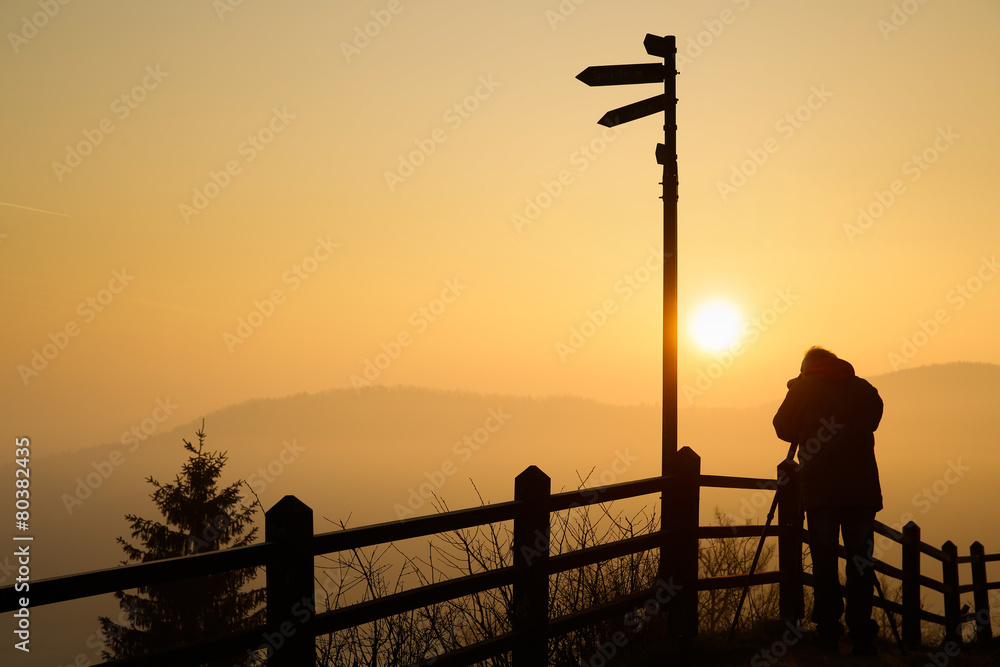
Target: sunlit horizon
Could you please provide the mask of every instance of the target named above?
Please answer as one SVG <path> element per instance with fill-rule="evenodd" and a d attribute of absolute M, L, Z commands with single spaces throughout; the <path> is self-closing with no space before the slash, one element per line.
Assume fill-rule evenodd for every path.
<path fill-rule="evenodd" d="M 57 450 L 113 440 L 168 399 L 178 406 L 166 424 L 175 426 L 245 400 L 372 385 L 403 385 L 527 396 L 576 395 L 618 405 L 661 401 L 662 209 L 655 145 L 662 140 L 662 118 L 655 116 L 608 129 L 595 122 L 609 110 L 660 93 L 655 84 L 588 87 L 574 77 L 589 65 L 655 62 L 642 48 L 645 34 L 676 35 L 678 48 L 679 262 L 678 382 L 682 407 L 749 406 L 780 398 L 806 347 L 820 343 L 851 362 L 863 377 L 954 360 L 1000 363 L 992 336 L 1000 309 L 993 192 L 1000 92 L 984 84 L 1000 74 L 1000 9 L 993 3 L 927 4 L 896 26 L 892 6 L 855 1 L 820 7 L 738 0 L 702 5 L 639 1 L 562 9 L 520 1 L 495 7 L 403 3 L 379 23 L 372 7 L 305 2 L 293 9 L 248 3 L 146 8 L 113 1 L 100 11 L 66 4 L 41 27 L 31 24 L 38 6 L 17 1 L 0 10 L 9 33 L 4 71 L 11 99 L 0 201 L 0 274 L 7 308 L 2 396 L 17 425 Z M 691 319 L 701 304 L 723 298 L 740 312 L 741 336 L 691 339 Z"/>

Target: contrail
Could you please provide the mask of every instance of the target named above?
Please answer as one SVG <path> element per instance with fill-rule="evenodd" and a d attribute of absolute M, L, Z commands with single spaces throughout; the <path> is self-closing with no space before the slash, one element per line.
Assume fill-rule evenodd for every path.
<path fill-rule="evenodd" d="M 73 216 L 65 214 L 19 205 L 4 202 L 0 202 L 0 205 L 17 208 L 23 209 L 31 211 L 49 214 L 64 217 L 72 218 Z"/>

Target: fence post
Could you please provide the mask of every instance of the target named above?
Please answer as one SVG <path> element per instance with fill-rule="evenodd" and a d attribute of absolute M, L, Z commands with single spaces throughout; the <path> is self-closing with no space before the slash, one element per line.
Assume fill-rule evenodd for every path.
<path fill-rule="evenodd" d="M 294 496 L 288 494 L 265 513 L 265 540 L 279 544 L 277 554 L 266 565 L 266 613 L 270 636 L 280 632 L 283 641 L 278 648 L 271 648 L 268 663 L 269 667 L 313 667 L 315 663 L 315 640 L 310 625 L 315 610 L 313 556 L 312 552 L 313 514 L 311 509 Z"/>
<path fill-rule="evenodd" d="M 976 613 L 976 638 L 978 642 L 989 642 L 993 636 L 991 622 L 989 595 L 987 584 L 987 576 L 984 545 L 977 541 L 971 544 L 970 550 L 972 575 L 974 590 L 974 602 Z"/>
<path fill-rule="evenodd" d="M 958 554 L 956 545 L 949 540 L 943 544 L 941 549 L 947 557 L 942 563 L 942 583 L 952 591 L 944 594 L 945 638 L 945 642 L 951 641 L 961 644 L 960 619 L 961 614 L 960 603 L 960 596 L 958 592 L 959 578 L 959 572 L 957 560 Z"/>
<path fill-rule="evenodd" d="M 662 496 L 661 519 L 662 540 L 661 544 L 660 579 L 679 588 L 667 611 L 667 630 L 670 635 L 688 637 L 696 635 L 698 630 L 698 609 L 699 541 L 697 535 L 699 527 L 700 469 L 701 458 L 689 447 L 683 447 L 668 460 L 667 474 L 681 476 L 669 482 Z"/>
<path fill-rule="evenodd" d="M 803 521 L 798 466 L 792 461 L 786 460 L 777 466 L 777 483 L 779 532 L 778 541 L 778 556 L 780 576 L 779 587 L 779 607 L 781 616 L 788 620 L 795 621 L 804 617 L 803 569 L 802 565 Z"/>
<path fill-rule="evenodd" d="M 536 466 L 530 466 L 515 478 L 514 500 L 524 504 L 514 520 L 512 549 L 515 572 L 512 595 L 513 616 L 512 627 L 516 638 L 512 656 L 514 667 L 543 667 L 547 666 L 548 576 L 550 525 L 548 508 L 551 489 L 551 479 Z"/>
<path fill-rule="evenodd" d="M 902 582 L 902 638 L 905 645 L 911 648 L 918 648 L 921 642 L 920 607 L 920 553 L 921 532 L 920 527 L 911 520 L 903 527 L 902 554 L 902 568 L 904 575 Z"/>

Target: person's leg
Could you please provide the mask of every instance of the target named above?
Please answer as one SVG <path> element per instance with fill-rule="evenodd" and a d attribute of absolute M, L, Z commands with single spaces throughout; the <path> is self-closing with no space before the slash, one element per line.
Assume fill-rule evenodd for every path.
<path fill-rule="evenodd" d="M 833 646 L 843 629 L 840 623 L 840 618 L 844 608 L 840 590 L 838 567 L 839 524 L 838 513 L 835 508 L 819 508 L 807 511 L 808 525 L 808 538 L 813 566 L 814 584 L 814 602 L 812 619 L 816 624 L 821 640 L 833 641 Z"/>
<path fill-rule="evenodd" d="M 847 560 L 847 595 L 846 620 L 852 641 L 855 646 L 871 646 L 877 625 L 872 620 L 874 578 L 875 574 L 872 559 L 874 542 L 873 522 L 875 514 L 874 509 L 863 507 L 844 508 L 842 519 L 843 536 Z"/>

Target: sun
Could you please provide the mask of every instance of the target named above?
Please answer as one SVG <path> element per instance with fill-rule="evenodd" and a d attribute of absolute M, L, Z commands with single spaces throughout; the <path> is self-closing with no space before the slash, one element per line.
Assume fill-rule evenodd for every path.
<path fill-rule="evenodd" d="M 744 324 L 742 316 L 738 309 L 730 302 L 722 299 L 716 299 L 702 303 L 693 314 L 691 322 L 690 332 L 698 346 L 707 351 L 716 352 L 726 349 L 739 340 Z"/>

